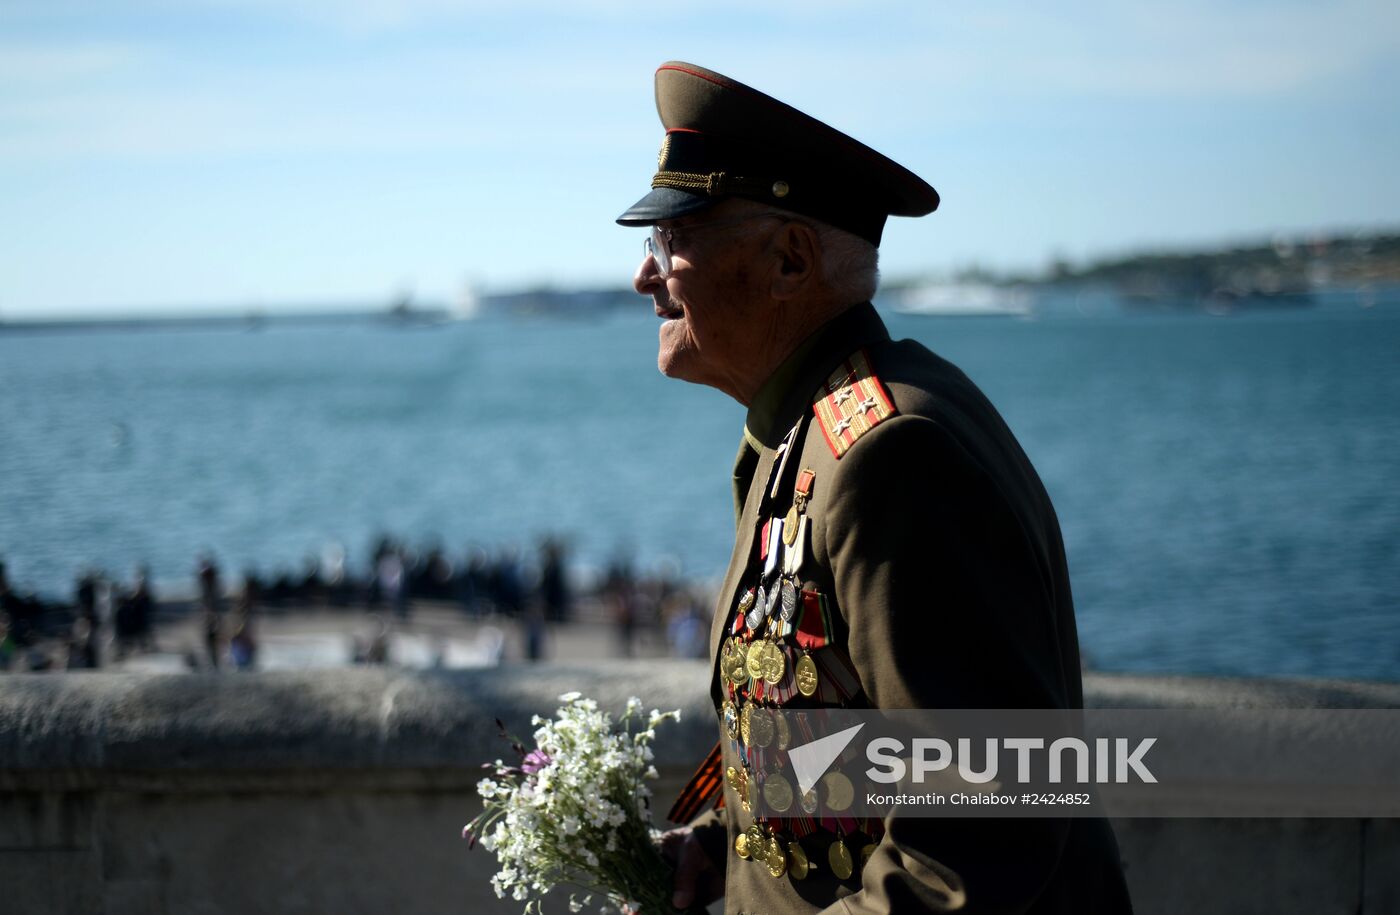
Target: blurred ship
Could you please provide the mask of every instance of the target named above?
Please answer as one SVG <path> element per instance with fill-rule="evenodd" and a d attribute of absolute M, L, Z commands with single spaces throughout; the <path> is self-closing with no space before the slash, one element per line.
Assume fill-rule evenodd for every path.
<path fill-rule="evenodd" d="M 955 283 L 951 284 L 933 284 L 909 287 L 892 294 L 891 309 L 902 314 L 928 316 L 1028 316 L 1032 310 L 1032 295 L 1026 288 L 1019 286 L 1003 286 L 986 283 Z"/>

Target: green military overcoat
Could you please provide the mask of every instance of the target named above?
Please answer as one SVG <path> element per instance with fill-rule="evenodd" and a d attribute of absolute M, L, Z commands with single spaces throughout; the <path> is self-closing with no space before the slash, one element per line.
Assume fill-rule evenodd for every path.
<path fill-rule="evenodd" d="M 854 306 L 817 331 L 773 375 L 750 406 L 735 475 L 736 541 L 712 627 L 713 696 L 717 710 L 727 697 L 718 662 L 738 600 L 755 569 L 762 507 L 778 445 L 799 420 L 839 386 L 841 370 L 859 353 L 892 403 L 854 430 L 837 430 L 815 414 L 805 423 L 788 459 L 813 475 L 806 511 L 810 527 L 800 587 L 822 594 L 831 609 L 832 647 L 819 650 L 842 653 L 859 684 L 848 705 L 906 709 L 1077 708 L 1082 704 L 1079 652 L 1069 579 L 1058 522 L 1042 483 L 1002 418 L 978 388 L 957 368 L 913 341 L 893 341 L 871 304 Z M 702 845 L 726 875 L 726 913 L 1034 912 L 1117 913 L 1131 911 L 1115 841 L 1106 821 L 1095 819 L 891 819 L 864 867 L 844 881 L 820 863 L 833 836 L 823 832 L 801 842 L 816 867 L 800 881 L 791 872 L 775 879 L 761 863 L 739 858 L 734 839 L 753 822 L 728 786 L 723 807 L 693 822 Z M 722 724 L 723 766 L 739 766 L 734 744 Z M 764 514 L 786 511 L 791 491 L 764 507 Z"/>

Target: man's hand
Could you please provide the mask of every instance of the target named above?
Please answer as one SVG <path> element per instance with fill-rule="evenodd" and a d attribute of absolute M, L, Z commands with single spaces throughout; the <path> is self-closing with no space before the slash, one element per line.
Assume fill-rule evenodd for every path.
<path fill-rule="evenodd" d="M 724 876 L 711 862 L 689 826 L 666 831 L 660 838 L 660 849 L 663 857 L 675 866 L 674 893 L 672 903 L 675 908 L 684 911 L 692 907 L 704 907 L 724 895 Z"/>

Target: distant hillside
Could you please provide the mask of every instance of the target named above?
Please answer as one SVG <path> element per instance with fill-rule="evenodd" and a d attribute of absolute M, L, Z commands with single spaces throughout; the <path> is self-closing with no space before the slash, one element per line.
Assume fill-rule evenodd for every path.
<path fill-rule="evenodd" d="M 1145 299 L 1211 296 L 1274 296 L 1304 294 L 1318 287 L 1383 281 L 1400 281 L 1400 235 L 1338 236 L 1209 251 L 1172 253 L 1151 253 L 1094 261 L 1081 267 L 1057 263 L 1041 282 L 1110 284 L 1127 297 Z"/>
<path fill-rule="evenodd" d="M 1352 286 L 1369 283 L 1400 283 L 1400 234 L 1340 234 L 1213 249 L 1146 252 L 1093 259 L 1079 265 L 1060 260 L 1044 271 L 1036 273 L 999 273 L 975 267 L 957 272 L 951 279 L 954 284 L 997 285 L 1108 286 L 1130 301 L 1153 301 L 1264 298 L 1307 300 L 1312 290 L 1332 286 Z M 926 279 L 893 279 L 882 285 L 887 292 L 929 285 Z"/>

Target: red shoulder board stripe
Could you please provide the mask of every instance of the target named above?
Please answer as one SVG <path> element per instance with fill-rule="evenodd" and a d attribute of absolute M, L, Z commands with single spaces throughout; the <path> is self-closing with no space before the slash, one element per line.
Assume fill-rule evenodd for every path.
<path fill-rule="evenodd" d="M 813 409 L 828 445 L 837 459 L 841 458 L 858 439 L 881 422 L 896 413 L 891 398 L 871 369 L 865 350 L 858 350 L 834 371 L 814 399 Z"/>

